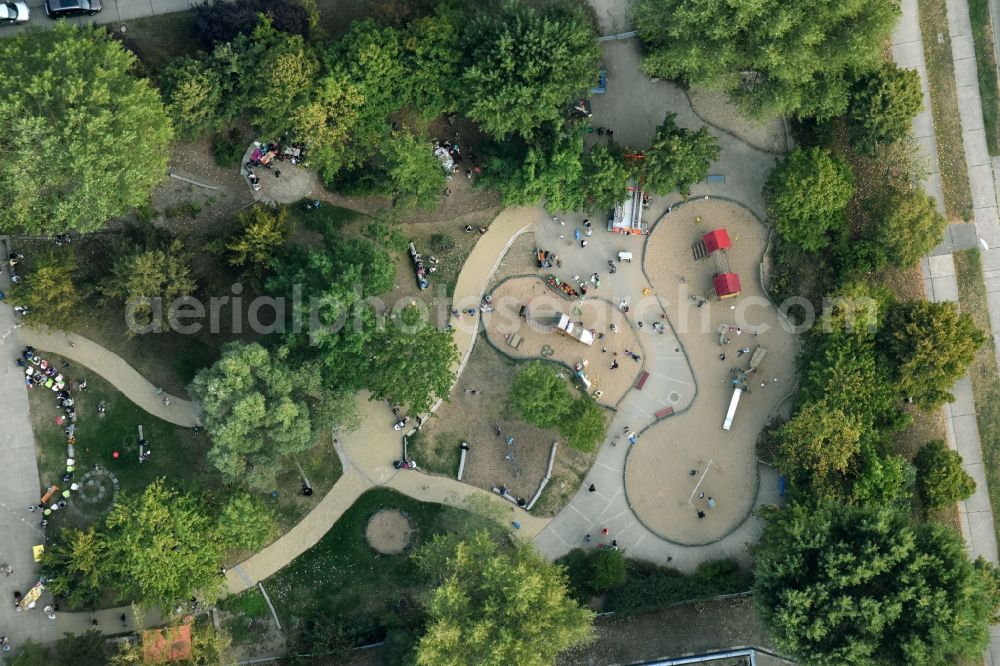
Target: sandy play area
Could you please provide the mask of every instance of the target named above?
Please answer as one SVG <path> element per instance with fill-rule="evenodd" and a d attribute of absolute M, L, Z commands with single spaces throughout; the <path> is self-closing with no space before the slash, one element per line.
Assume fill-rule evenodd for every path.
<path fill-rule="evenodd" d="M 689 357 L 699 393 L 689 409 L 651 426 L 631 450 L 626 463 L 626 491 L 632 508 L 646 526 L 666 539 L 692 546 L 715 541 L 734 529 L 749 513 L 757 492 L 756 438 L 773 412 L 794 388 L 797 341 L 784 319 L 762 293 L 759 281 L 759 265 L 768 231 L 744 208 L 726 202 L 697 200 L 674 209 L 655 227 L 646 244 L 645 268 Z M 706 232 L 725 227 L 733 244 L 727 255 L 730 270 L 741 277 L 742 295 L 697 306 L 697 299 L 711 289 L 716 266 L 712 257 L 696 260 L 692 248 Z M 734 372 L 748 369 L 754 349 L 765 347 L 768 353 L 755 373 L 748 375 L 730 432 L 721 429 L 733 392 Z"/>
<path fill-rule="evenodd" d="M 483 323 L 490 341 L 503 353 L 517 359 L 541 358 L 561 363 L 571 368 L 582 361 L 587 364 L 585 374 L 592 384 L 589 390 L 599 404 L 614 407 L 632 386 L 642 370 L 642 362 L 626 356 L 626 349 L 642 357 L 645 353 L 633 328 L 616 305 L 604 300 L 592 289 L 585 299 L 568 300 L 555 293 L 542 279 L 532 276 L 507 278 L 491 290 L 494 312 L 484 313 Z M 567 315 L 573 322 L 592 334 L 594 343 L 587 345 L 544 322 L 551 321 L 561 313 Z M 526 307 L 525 318 L 518 316 L 522 306 Z M 517 349 L 510 344 L 520 338 Z"/>
<path fill-rule="evenodd" d="M 405 551 L 411 542 L 413 528 L 407 516 L 400 511 L 387 509 L 379 511 L 372 515 L 366 526 L 365 533 L 366 541 L 378 552 L 384 554 L 399 554 Z"/>

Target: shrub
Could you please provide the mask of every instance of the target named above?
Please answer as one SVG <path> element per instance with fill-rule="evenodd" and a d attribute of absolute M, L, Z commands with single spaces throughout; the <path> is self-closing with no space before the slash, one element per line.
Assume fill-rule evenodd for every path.
<path fill-rule="evenodd" d="M 430 237 L 430 246 L 432 251 L 443 254 L 453 249 L 455 245 L 454 240 L 450 235 L 443 233 L 436 233 Z"/>
<path fill-rule="evenodd" d="M 751 580 L 749 576 L 741 572 L 735 562 L 728 560 L 709 561 L 702 564 L 693 575 L 686 575 L 677 570 L 638 560 L 627 560 L 627 578 L 624 584 L 612 593 L 612 606 L 616 611 L 625 613 L 653 609 L 674 603 L 707 599 L 716 596 L 746 591 L 750 588 Z"/>
<path fill-rule="evenodd" d="M 593 591 L 597 593 L 606 592 L 623 584 L 627 577 L 627 563 L 619 550 L 608 548 L 595 551 L 592 561 L 592 568 L 590 584 Z"/>
<path fill-rule="evenodd" d="M 923 504 L 928 509 L 942 508 L 967 498 L 975 491 L 976 483 L 962 468 L 962 459 L 959 453 L 948 448 L 943 440 L 932 440 L 923 445 L 919 450 L 914 460 L 917 471 L 917 490 Z"/>
<path fill-rule="evenodd" d="M 213 157 L 218 165 L 224 167 L 235 167 L 239 165 L 248 146 L 241 131 L 234 127 L 226 131 L 214 134 L 212 138 L 212 151 Z"/>

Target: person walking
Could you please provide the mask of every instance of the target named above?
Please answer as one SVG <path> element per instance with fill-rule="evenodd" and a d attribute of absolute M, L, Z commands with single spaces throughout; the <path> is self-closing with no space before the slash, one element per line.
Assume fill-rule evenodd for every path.
<path fill-rule="evenodd" d="M 594 484 L 590 484 L 589 488 L 588 489 L 589 492 L 596 492 L 596 487 Z"/>

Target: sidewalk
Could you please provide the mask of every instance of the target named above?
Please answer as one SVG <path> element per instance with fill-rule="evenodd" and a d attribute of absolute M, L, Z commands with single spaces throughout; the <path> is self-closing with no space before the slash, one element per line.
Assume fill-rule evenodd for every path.
<path fill-rule="evenodd" d="M 91 17 L 74 17 L 61 19 L 78 25 L 120 23 L 131 20 L 190 10 L 200 2 L 196 0 L 103 0 L 103 9 L 97 14 Z M 52 29 L 57 22 L 49 19 L 44 12 L 44 0 L 26 0 L 31 16 L 27 25 L 4 27 L 2 35 L 7 36 L 28 28 Z"/>
<path fill-rule="evenodd" d="M 988 295 L 988 305 L 994 344 L 1000 351 L 1000 298 L 997 291 L 1000 278 L 1000 222 L 997 210 L 997 197 L 991 163 L 986 144 L 974 49 L 967 0 L 946 0 L 946 4 L 964 148 L 972 197 L 976 234 L 987 243 L 988 249 L 981 252 Z M 963 458 L 963 467 L 977 483 L 975 494 L 959 505 L 963 536 L 972 557 L 981 556 L 994 564 L 998 564 L 997 545 L 970 379 L 966 376 L 952 389 L 956 400 L 944 407 L 948 446 L 959 451 Z M 921 260 L 927 298 L 933 301 L 958 301 L 958 291 L 953 257 L 950 253 Z M 897 33 L 912 32 L 914 26 L 919 40 L 919 15 L 916 0 L 904 0 L 902 4 L 903 16 Z M 1000 666 L 1000 627 L 994 626 L 991 631 L 991 642 L 984 655 L 986 666 Z M 915 120 L 914 131 L 918 136 L 926 131 L 926 126 Z M 894 57 L 902 67 L 905 61 L 894 43 Z M 922 80 L 926 88 L 926 76 L 921 67 Z M 939 193 L 928 186 L 928 192 L 935 196 Z"/>

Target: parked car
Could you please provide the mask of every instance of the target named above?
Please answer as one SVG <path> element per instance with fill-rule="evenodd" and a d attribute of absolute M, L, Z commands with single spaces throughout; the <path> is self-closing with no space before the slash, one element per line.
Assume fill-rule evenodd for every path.
<path fill-rule="evenodd" d="M 53 19 L 71 16 L 88 15 L 93 15 L 101 11 L 102 7 L 101 0 L 45 0 L 44 7 L 46 14 Z"/>
<path fill-rule="evenodd" d="M 0 2 L 0 24 L 11 24 L 28 22 L 30 13 L 29 9 L 24 2 Z"/>

